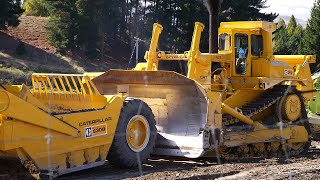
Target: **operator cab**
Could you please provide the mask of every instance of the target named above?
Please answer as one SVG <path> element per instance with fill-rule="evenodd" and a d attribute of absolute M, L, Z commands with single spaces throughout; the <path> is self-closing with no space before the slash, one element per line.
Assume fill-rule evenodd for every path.
<path fill-rule="evenodd" d="M 272 33 L 275 29 L 275 26 L 273 26 L 273 23 L 263 22 L 225 22 L 220 25 L 219 31 L 219 54 L 231 54 L 233 64 L 231 67 L 231 69 L 233 76 L 241 76 L 252 77 L 254 73 L 252 72 L 254 71 L 252 67 L 256 60 L 263 57 L 265 58 L 273 52 L 267 52 L 269 48 L 266 46 L 272 46 Z"/>

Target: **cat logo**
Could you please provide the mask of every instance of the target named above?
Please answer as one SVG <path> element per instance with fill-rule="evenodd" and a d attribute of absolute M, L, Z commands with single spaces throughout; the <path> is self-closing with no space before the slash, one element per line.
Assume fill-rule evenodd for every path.
<path fill-rule="evenodd" d="M 85 137 L 88 138 L 92 137 L 92 127 L 89 127 L 85 129 Z"/>
<path fill-rule="evenodd" d="M 107 134 L 107 124 L 103 124 L 101 125 L 93 126 L 85 128 L 85 138 L 90 138 L 100 136 Z"/>
<path fill-rule="evenodd" d="M 293 76 L 294 74 L 293 70 L 289 69 L 285 69 L 284 72 L 284 76 Z"/>

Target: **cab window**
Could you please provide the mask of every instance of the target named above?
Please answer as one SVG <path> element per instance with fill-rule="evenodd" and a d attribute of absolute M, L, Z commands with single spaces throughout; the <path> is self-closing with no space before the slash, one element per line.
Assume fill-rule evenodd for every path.
<path fill-rule="evenodd" d="M 219 37 L 219 50 L 221 51 L 226 50 L 230 50 L 231 43 L 230 40 L 230 35 L 228 34 L 221 34 Z"/>
<path fill-rule="evenodd" d="M 254 56 L 258 56 L 262 55 L 263 51 L 263 39 L 261 35 L 251 35 L 251 52 L 252 50 L 251 54 Z"/>
<path fill-rule="evenodd" d="M 248 35 L 246 34 L 235 34 L 235 60 L 236 74 L 243 75 L 247 74 L 246 73 L 246 68 L 248 53 Z"/>

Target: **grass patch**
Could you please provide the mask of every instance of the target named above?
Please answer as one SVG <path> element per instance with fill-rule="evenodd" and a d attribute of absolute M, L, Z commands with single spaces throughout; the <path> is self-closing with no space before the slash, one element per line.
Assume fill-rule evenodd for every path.
<path fill-rule="evenodd" d="M 31 85 L 31 76 L 33 72 L 31 71 L 24 71 L 17 69 L 13 67 L 8 68 L 6 67 L 0 67 L 0 83 L 3 84 L 20 84 L 25 83 L 23 84 Z"/>

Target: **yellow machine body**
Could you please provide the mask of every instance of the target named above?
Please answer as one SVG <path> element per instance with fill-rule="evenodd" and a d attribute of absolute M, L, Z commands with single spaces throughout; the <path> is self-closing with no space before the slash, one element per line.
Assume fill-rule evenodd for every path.
<path fill-rule="evenodd" d="M 45 173 L 51 173 L 53 177 L 83 169 L 104 164 L 110 147 L 112 143 L 118 120 L 120 111 L 122 107 L 124 98 L 120 95 L 106 96 L 100 94 L 88 75 L 39 74 L 32 75 L 33 90 L 31 91 L 25 86 L 5 86 L 5 89 L 0 90 L 1 105 L 0 110 L 0 117 L 1 121 L 0 130 L 1 141 L 0 146 L 0 150 L 3 156 L 15 157 L 19 157 L 23 162 L 30 161 L 41 171 Z"/>
<path fill-rule="evenodd" d="M 202 53 L 199 49 L 201 34 L 204 29 L 204 24 L 196 22 L 190 50 L 180 54 L 169 54 L 165 51 L 157 51 L 158 40 L 163 28 L 160 24 L 154 24 L 152 39 L 149 50 L 145 55 L 146 63 L 139 63 L 135 69 L 140 74 L 145 74 L 149 82 L 153 82 L 152 70 L 157 74 L 162 73 L 161 79 L 168 84 L 173 84 L 177 81 L 172 81 L 165 73 L 159 69 L 159 61 L 169 61 L 182 60 L 187 61 L 188 72 L 185 79 L 190 79 L 198 93 L 186 93 L 190 89 L 178 90 L 180 86 L 172 87 L 176 94 L 172 94 L 165 91 L 167 97 L 152 97 L 150 105 L 154 112 L 160 112 L 164 109 L 173 109 L 171 103 L 184 110 L 172 110 L 176 113 L 167 113 L 170 127 L 164 117 L 156 113 L 156 119 L 159 126 L 158 130 L 162 140 L 157 143 L 155 153 L 163 155 L 179 155 L 189 157 L 197 157 L 209 154 L 208 151 L 214 147 L 212 139 L 219 134 L 216 140 L 224 153 L 227 148 L 235 148 L 238 154 L 254 154 L 252 149 L 260 149 L 262 154 L 268 151 L 267 143 L 273 150 L 279 148 L 280 140 L 284 139 L 289 147 L 296 150 L 308 143 L 309 131 L 298 121 L 307 118 L 303 110 L 304 104 L 312 96 L 307 94 L 291 96 L 295 93 L 313 89 L 309 64 L 316 62 L 316 57 L 312 55 L 273 55 L 272 44 L 272 34 L 276 29 L 276 25 L 272 23 L 259 21 L 255 22 L 222 22 L 219 29 L 219 53 Z M 241 42 L 237 41 L 237 37 L 246 38 L 247 46 L 247 52 L 245 61 L 242 65 L 245 70 L 239 73 L 237 69 L 239 46 Z M 241 126 L 252 127 L 247 131 L 241 131 L 241 127 L 229 126 L 241 122 Z M 273 129 L 268 124 L 271 117 L 279 122 L 273 124 Z M 278 126 L 281 121 L 290 122 L 283 127 Z M 161 106 L 155 98 L 159 98 L 166 103 Z M 281 117 L 276 117 L 279 111 L 274 108 L 279 106 Z M 154 88 L 155 92 L 162 92 L 160 88 Z M 143 85 L 143 80 L 134 86 Z M 252 106 L 257 101 L 256 111 Z M 220 66 L 212 68 L 213 64 Z M 198 139 L 202 143 L 195 143 Z M 143 88 L 148 89 L 149 84 Z M 175 133 L 181 131 L 185 133 Z M 160 86 L 164 87 L 166 83 Z M 278 93 L 282 95 L 274 95 Z M 266 100 L 268 102 L 260 102 Z M 234 133 L 227 132 L 234 131 Z"/>

